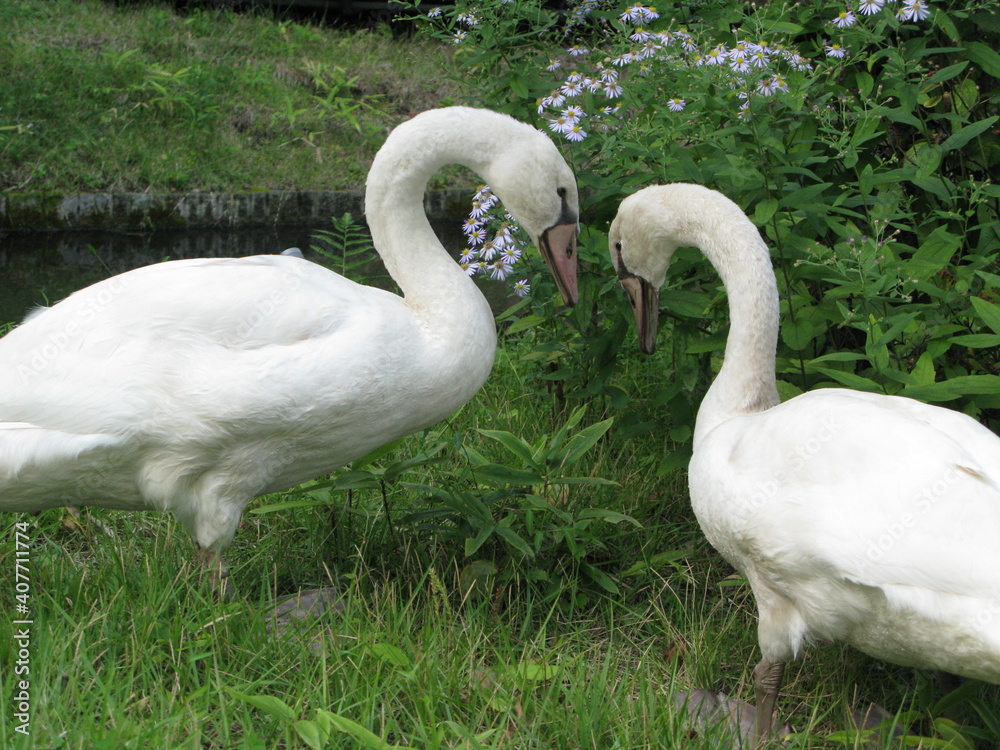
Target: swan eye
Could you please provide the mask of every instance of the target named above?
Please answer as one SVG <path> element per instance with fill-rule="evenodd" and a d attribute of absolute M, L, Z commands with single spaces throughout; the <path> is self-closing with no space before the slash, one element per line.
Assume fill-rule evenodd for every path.
<path fill-rule="evenodd" d="M 556 191 L 558 197 L 563 198 L 565 198 L 567 194 L 567 189 L 564 187 L 558 187 Z"/>
<path fill-rule="evenodd" d="M 615 250 L 620 254 L 622 251 L 622 244 L 620 241 L 615 243 Z"/>

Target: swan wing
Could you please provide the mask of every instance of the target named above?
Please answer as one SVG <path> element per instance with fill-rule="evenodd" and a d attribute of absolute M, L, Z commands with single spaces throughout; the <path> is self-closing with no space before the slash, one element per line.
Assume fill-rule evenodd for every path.
<path fill-rule="evenodd" d="M 176 261 L 140 268 L 83 289 L 53 307 L 37 311 L 0 341 L 0 421 L 18 421 L 79 434 L 115 433 L 137 425 L 172 402 L 178 388 L 191 389 L 227 403 L 226 391 L 234 392 L 250 373 L 246 367 L 273 378 L 283 362 L 283 382 L 311 376 L 301 369 L 320 341 L 341 340 L 357 349 L 403 306 L 400 297 L 358 285 L 313 263 L 287 256 L 261 256 L 241 259 L 203 259 Z M 339 348 L 340 357 L 350 359 L 350 349 Z"/>
<path fill-rule="evenodd" d="M 696 511 L 734 557 L 764 561 L 774 569 L 776 581 L 785 576 L 838 576 L 863 585 L 879 587 L 894 596 L 920 595 L 920 591 L 983 598 L 1000 595 L 1000 438 L 966 415 L 906 399 L 832 389 L 807 393 L 768 411 L 729 420 L 707 436 L 701 467 L 691 488 Z M 732 498 L 726 509 L 713 497 Z M 706 475 L 705 464 L 710 464 L 715 476 Z"/>

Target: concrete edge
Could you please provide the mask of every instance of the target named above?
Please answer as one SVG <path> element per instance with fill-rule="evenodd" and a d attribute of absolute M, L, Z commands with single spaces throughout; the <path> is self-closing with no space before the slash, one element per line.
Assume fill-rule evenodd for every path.
<path fill-rule="evenodd" d="M 183 194 L 167 193 L 10 193 L 0 195 L 0 230 L 11 232 L 94 230 L 226 229 L 321 224 L 349 212 L 360 221 L 364 213 L 364 191 L 266 191 L 239 193 L 205 192 Z M 425 211 L 430 219 L 454 219 L 468 214 L 474 189 L 451 188 L 426 192 L 424 198 Z"/>

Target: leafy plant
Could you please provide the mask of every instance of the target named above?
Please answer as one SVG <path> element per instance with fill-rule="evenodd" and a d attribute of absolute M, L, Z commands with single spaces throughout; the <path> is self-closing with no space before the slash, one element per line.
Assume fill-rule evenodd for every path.
<path fill-rule="evenodd" d="M 778 370 L 783 397 L 836 384 L 952 405 L 996 427 L 1000 422 L 1000 321 L 997 295 L 1000 187 L 994 184 L 1000 160 L 1000 53 L 1000 26 L 984 4 L 934 4 L 933 9 L 913 0 L 864 16 L 833 2 L 742 4 L 719 2 L 652 7 L 584 1 L 560 24 L 531 2 L 458 4 L 453 12 L 422 21 L 429 33 L 456 41 L 467 72 L 503 83 L 478 87 L 484 103 L 541 124 L 563 143 L 585 189 L 583 215 L 596 231 L 605 226 L 623 195 L 650 182 L 688 181 L 719 189 L 744 207 L 773 249 L 783 300 Z M 523 303 L 508 331 L 537 339 L 536 357 L 554 362 L 549 378 L 565 386 L 558 396 L 608 396 L 611 407 L 639 407 L 614 377 L 625 309 L 613 284 L 601 236 L 585 231 L 582 304 L 560 318 L 574 321 L 573 336 L 548 332 L 555 311 L 538 302 Z M 664 384 L 651 401 L 671 404 L 674 438 L 689 435 L 697 402 L 710 379 L 725 338 L 727 315 L 720 284 L 696 253 L 681 252 L 672 268 L 674 283 L 661 295 Z M 684 446 L 666 466 L 683 465 Z"/>
<path fill-rule="evenodd" d="M 313 236 L 315 243 L 310 246 L 312 250 L 334 262 L 331 268 L 343 276 L 359 282 L 396 290 L 395 283 L 385 270 L 375 250 L 369 233 L 366 226 L 355 221 L 349 212 L 339 218 L 331 217 L 331 228 L 327 230 L 317 230 Z"/>
<path fill-rule="evenodd" d="M 504 450 L 508 462 L 499 464 L 456 434 L 458 449 L 467 462 L 452 479 L 430 483 L 403 482 L 406 488 L 425 495 L 432 508 L 409 513 L 401 522 L 461 544 L 467 560 L 467 587 L 484 577 L 495 575 L 508 580 L 517 578 L 544 584 L 549 596 L 569 594 L 574 601 L 585 602 L 586 596 L 576 590 L 578 574 L 607 593 L 619 594 L 617 583 L 594 561 L 594 555 L 607 551 L 599 531 L 607 524 L 639 523 L 625 514 L 599 507 L 580 507 L 572 489 L 581 486 L 612 486 L 616 483 L 600 477 L 579 474 L 582 460 L 606 434 L 614 421 L 610 418 L 576 430 L 586 410 L 579 406 L 559 429 L 532 442 L 503 430 L 479 430 L 481 435 Z"/>
<path fill-rule="evenodd" d="M 301 741 L 314 750 L 322 750 L 330 746 L 331 740 L 338 735 L 346 735 L 355 740 L 360 746 L 369 750 L 415 750 L 408 746 L 389 743 L 368 729 L 348 718 L 324 709 L 317 709 L 314 719 L 298 719 L 295 710 L 282 700 L 274 696 L 248 694 L 227 688 L 231 696 L 273 717 L 295 732 Z"/>
<path fill-rule="evenodd" d="M 354 112 L 363 107 L 375 109 L 358 95 L 356 88 L 357 76 L 349 77 L 343 67 L 307 60 L 305 64 L 305 70 L 310 77 L 315 91 L 314 98 L 321 106 L 324 111 L 335 120 L 346 120 L 356 131 L 361 132 L 361 126 Z"/>

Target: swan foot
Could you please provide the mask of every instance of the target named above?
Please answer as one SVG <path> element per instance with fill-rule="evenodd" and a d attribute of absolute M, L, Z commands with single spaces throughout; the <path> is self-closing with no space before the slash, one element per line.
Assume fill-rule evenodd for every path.
<path fill-rule="evenodd" d="M 780 688 L 782 684 L 785 662 L 772 662 L 762 659 L 754 669 L 754 676 L 756 705 L 755 728 L 755 743 L 751 746 L 761 748 L 772 734 L 774 723 L 774 714 Z"/>

